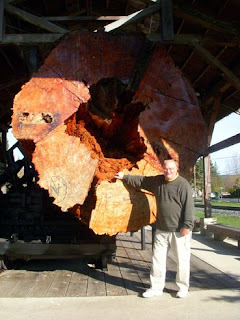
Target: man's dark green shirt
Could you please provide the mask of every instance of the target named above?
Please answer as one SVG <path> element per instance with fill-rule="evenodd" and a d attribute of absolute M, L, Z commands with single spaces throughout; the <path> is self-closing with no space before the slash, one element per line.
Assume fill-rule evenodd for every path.
<path fill-rule="evenodd" d="M 150 176 L 142 176 L 124 175 L 123 180 L 124 181 L 135 188 L 145 189 L 153 193 L 156 198 L 157 208 L 156 228 L 163 231 L 175 232 L 179 232 L 182 227 L 192 230 L 194 221 L 194 204 L 193 200 L 192 191 L 189 182 L 185 178 L 178 176 L 175 180 L 171 181 L 166 181 L 164 175 Z"/>

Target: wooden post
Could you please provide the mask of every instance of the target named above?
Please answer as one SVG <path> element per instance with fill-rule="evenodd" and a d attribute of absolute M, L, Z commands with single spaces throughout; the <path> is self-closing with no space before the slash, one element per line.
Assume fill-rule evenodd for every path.
<path fill-rule="evenodd" d="M 204 182 L 204 206 L 205 218 L 209 218 L 212 217 L 211 208 L 211 182 L 210 163 L 210 155 L 208 155 L 203 158 L 203 164 Z"/>
<path fill-rule="evenodd" d="M 165 40 L 172 40 L 174 37 L 173 18 L 173 9 L 172 5 L 171 0 L 162 0 L 161 5 L 162 3 L 161 12 L 161 23 L 162 39 Z"/>
<path fill-rule="evenodd" d="M 194 165 L 194 196 L 197 197 L 197 191 L 196 176 L 196 165 Z"/>
<path fill-rule="evenodd" d="M 3 37 L 3 33 L 4 17 L 4 1 L 1 1 L 0 4 L 0 42 L 2 41 Z"/>
<path fill-rule="evenodd" d="M 145 227 L 142 227 L 141 230 L 141 250 L 145 250 Z"/>

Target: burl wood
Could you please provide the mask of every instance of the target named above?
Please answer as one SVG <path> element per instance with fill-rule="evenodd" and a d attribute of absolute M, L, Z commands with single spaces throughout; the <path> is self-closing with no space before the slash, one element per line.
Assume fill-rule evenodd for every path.
<path fill-rule="evenodd" d="M 181 174 L 190 180 L 193 167 L 198 157 L 203 154 L 207 144 L 206 128 L 200 112 L 194 91 L 162 47 L 156 46 L 147 59 L 141 54 L 146 46 L 143 36 L 134 34 L 116 35 L 93 33 L 80 33 L 76 32 L 63 39 L 47 58 L 44 64 L 29 82 L 25 84 L 15 98 L 13 110 L 12 124 L 14 135 L 23 145 L 26 152 L 31 158 L 39 177 L 38 184 L 49 192 L 55 203 L 64 212 L 73 212 L 97 234 L 115 235 L 119 232 L 135 231 L 144 226 L 155 221 L 156 206 L 155 199 L 150 193 L 137 191 L 114 179 L 114 175 L 119 171 L 136 175 L 151 175 L 162 174 L 162 161 L 169 157 L 178 161 Z M 139 77 L 137 88 L 132 85 L 134 77 Z M 141 72 L 137 69 L 145 64 Z"/>

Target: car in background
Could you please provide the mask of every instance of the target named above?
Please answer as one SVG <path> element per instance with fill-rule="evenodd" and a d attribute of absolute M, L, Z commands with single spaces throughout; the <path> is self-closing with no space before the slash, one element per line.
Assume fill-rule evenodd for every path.
<path fill-rule="evenodd" d="M 230 198 L 231 196 L 232 195 L 228 192 L 222 192 L 220 195 L 221 198 Z"/>

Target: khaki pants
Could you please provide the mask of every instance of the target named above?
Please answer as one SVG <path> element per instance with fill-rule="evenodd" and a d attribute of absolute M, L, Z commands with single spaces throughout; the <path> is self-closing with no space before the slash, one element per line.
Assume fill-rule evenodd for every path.
<path fill-rule="evenodd" d="M 150 277 L 151 288 L 154 290 L 163 290 L 165 286 L 166 270 L 166 265 L 167 255 L 170 248 L 173 252 L 177 260 L 177 266 L 176 283 L 180 290 L 187 291 L 189 287 L 190 269 L 191 242 L 192 232 L 185 236 L 181 236 L 179 232 L 168 232 L 156 230 L 155 241 L 154 239 L 153 255 L 151 272 Z"/>

